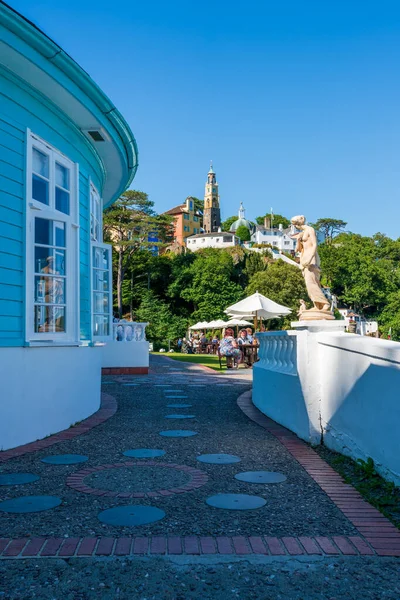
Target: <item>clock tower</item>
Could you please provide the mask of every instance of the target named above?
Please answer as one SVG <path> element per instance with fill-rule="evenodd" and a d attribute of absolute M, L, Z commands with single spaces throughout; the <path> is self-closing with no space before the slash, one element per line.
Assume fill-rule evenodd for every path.
<path fill-rule="evenodd" d="M 220 210 L 218 188 L 218 184 L 216 181 L 216 176 L 212 166 L 212 162 L 211 161 L 210 169 L 208 173 L 207 180 L 205 187 L 203 223 L 203 228 L 206 233 L 217 231 L 221 224 Z"/>

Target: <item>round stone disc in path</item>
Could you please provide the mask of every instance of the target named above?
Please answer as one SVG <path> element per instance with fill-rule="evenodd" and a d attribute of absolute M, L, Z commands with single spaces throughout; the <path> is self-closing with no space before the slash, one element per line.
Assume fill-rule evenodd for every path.
<path fill-rule="evenodd" d="M 167 431 L 162 431 L 158 434 L 164 437 L 189 437 L 197 435 L 198 432 L 189 430 L 165 430 Z"/>
<path fill-rule="evenodd" d="M 250 471 L 236 474 L 235 477 L 238 480 L 250 483 L 269 484 L 280 483 L 286 481 L 287 477 L 281 473 L 264 471 Z"/>
<path fill-rule="evenodd" d="M 233 455 L 223 454 L 208 454 L 197 456 L 197 460 L 204 463 L 215 464 L 230 464 L 239 462 L 242 460 L 238 457 Z"/>
<path fill-rule="evenodd" d="M 88 461 L 88 456 L 81 455 L 75 454 L 64 454 L 62 455 L 52 455 L 46 457 L 40 460 L 46 464 L 61 465 L 65 465 L 81 463 Z"/>
<path fill-rule="evenodd" d="M 0 474 L 0 486 L 7 486 L 25 484 L 34 482 L 39 480 L 39 476 L 33 474 L 27 473 L 14 473 L 10 474 Z"/>
<path fill-rule="evenodd" d="M 188 408 L 192 406 L 192 404 L 168 404 L 167 407 L 170 408 Z"/>
<path fill-rule="evenodd" d="M 8 513 L 29 513 L 45 511 L 60 505 L 61 503 L 61 499 L 54 496 L 24 496 L 4 501 L 0 503 L 0 511 Z"/>
<path fill-rule="evenodd" d="M 195 415 L 174 414 L 173 414 L 171 414 L 164 417 L 167 419 L 191 419 L 195 418 Z"/>
<path fill-rule="evenodd" d="M 266 504 L 266 500 L 264 498 L 256 496 L 243 494 L 218 494 L 207 498 L 206 503 L 211 506 L 216 508 L 232 510 L 252 510 L 260 508 Z"/>
<path fill-rule="evenodd" d="M 107 509 L 98 514 L 98 518 L 100 521 L 109 525 L 122 526 L 138 526 L 158 521 L 165 517 L 165 512 L 155 507 L 140 505 L 126 505 L 128 506 L 123 506 Z"/>
<path fill-rule="evenodd" d="M 164 450 L 156 449 L 146 449 L 142 448 L 140 449 L 133 449 L 123 452 L 123 455 L 130 457 L 143 458 L 150 458 L 157 457 L 165 455 L 165 451 Z"/>

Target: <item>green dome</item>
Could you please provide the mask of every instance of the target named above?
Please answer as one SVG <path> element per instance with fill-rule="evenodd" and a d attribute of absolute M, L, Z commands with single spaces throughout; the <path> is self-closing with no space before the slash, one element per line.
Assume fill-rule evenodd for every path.
<path fill-rule="evenodd" d="M 235 232 L 241 226 L 245 226 L 251 232 L 253 228 L 252 224 L 246 219 L 244 218 L 240 218 L 233 222 L 230 228 L 230 231 Z"/>

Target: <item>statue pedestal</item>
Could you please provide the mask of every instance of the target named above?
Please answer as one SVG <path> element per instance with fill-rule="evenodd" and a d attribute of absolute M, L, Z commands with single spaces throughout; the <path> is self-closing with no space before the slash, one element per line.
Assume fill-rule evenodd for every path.
<path fill-rule="evenodd" d="M 332 312 L 328 311 L 319 310 L 314 308 L 303 311 L 299 316 L 301 321 L 305 321 L 324 320 L 330 321 L 335 320 L 335 318 Z"/>
<path fill-rule="evenodd" d="M 344 332 L 346 324 L 345 320 L 329 320 L 323 319 L 318 320 L 317 319 L 313 320 L 303 320 L 291 322 L 291 327 L 296 330 L 306 330 L 310 333 L 317 333 L 322 331 L 327 332 Z M 320 310 L 315 312 L 321 312 Z"/>

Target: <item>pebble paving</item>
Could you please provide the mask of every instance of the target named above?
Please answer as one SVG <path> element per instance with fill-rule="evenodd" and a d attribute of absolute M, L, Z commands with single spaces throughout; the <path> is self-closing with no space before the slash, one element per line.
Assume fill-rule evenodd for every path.
<path fill-rule="evenodd" d="M 188 536 L 202 536 L 206 539 L 229 539 L 245 552 L 246 545 L 241 540 L 278 539 L 295 539 L 290 536 L 358 536 L 358 532 L 353 525 L 276 437 L 249 419 L 237 406 L 236 398 L 252 384 L 235 374 L 229 377 L 184 366 L 171 370 L 169 361 L 156 357 L 152 361 L 152 369 L 144 387 L 142 376 L 126 376 L 111 380 L 104 379 L 104 384 L 113 383 L 112 392 L 118 402 L 118 412 L 104 423 L 79 436 L 62 441 L 51 447 L 11 459 L 1 467 L 1 474 L 31 473 L 40 478 L 22 487 L 3 485 L 0 490 L 0 502 L 14 501 L 23 496 L 52 496 L 60 499 L 59 504 L 42 513 L 10 514 L 0 510 L 0 538 L 46 537 L 79 539 L 116 538 L 134 536 Z M 166 404 L 173 393 L 186 396 L 196 417 L 196 431 L 167 429 L 165 419 Z M 50 464 L 42 459 L 61 455 L 80 455 L 88 458 L 84 465 L 70 464 Z M 151 521 L 132 521 L 139 507 L 161 511 L 164 517 Z M 76 481 L 81 477 L 87 485 L 98 490 L 97 495 L 66 484 L 67 480 Z M 235 457 L 236 462 L 205 462 L 200 459 L 209 454 Z M 128 457 L 150 459 L 145 469 L 126 463 Z M 200 469 L 203 473 L 193 476 L 192 484 L 187 484 L 186 469 Z M 249 472 L 255 474 L 257 485 L 242 478 Z M 161 464 L 179 465 L 182 471 L 172 468 L 160 469 Z M 209 504 L 229 500 L 225 508 Z M 119 514 L 125 516 L 118 523 L 114 518 L 116 508 Z M 269 479 L 260 479 L 259 472 L 267 472 Z M 146 496 L 135 500 L 131 496 L 136 493 Z M 258 541 L 254 548 L 267 548 Z M 184 417 L 195 416 L 181 412 Z M 286 548 L 293 548 L 288 541 Z"/>

